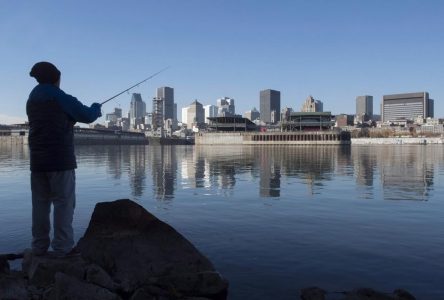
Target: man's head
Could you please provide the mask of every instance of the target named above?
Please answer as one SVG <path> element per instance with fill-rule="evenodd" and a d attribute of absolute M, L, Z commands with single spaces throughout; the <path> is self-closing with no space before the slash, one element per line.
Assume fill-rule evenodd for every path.
<path fill-rule="evenodd" d="M 32 68 L 30 72 L 30 76 L 35 78 L 40 84 L 50 84 L 59 85 L 61 73 L 54 65 L 48 62 L 37 62 Z"/>

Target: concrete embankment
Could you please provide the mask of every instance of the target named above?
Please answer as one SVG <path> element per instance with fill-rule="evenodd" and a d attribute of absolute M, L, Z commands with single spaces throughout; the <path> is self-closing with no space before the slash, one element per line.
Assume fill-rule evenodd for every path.
<path fill-rule="evenodd" d="M 0 144 L 4 144 L 21 145 L 27 145 L 28 143 L 28 137 L 26 136 L 0 136 Z"/>
<path fill-rule="evenodd" d="M 444 144 L 444 138 L 440 137 L 432 137 L 427 138 L 425 137 L 421 138 L 417 137 L 418 138 L 408 137 L 395 137 L 391 138 L 351 138 L 351 145 L 370 145 L 375 144 L 373 145 L 403 144 L 414 144 L 418 145 L 423 144 L 421 145 L 432 144 Z"/>
<path fill-rule="evenodd" d="M 148 140 L 143 133 L 133 132 L 118 132 L 103 130 L 79 129 L 75 130 L 74 137 L 74 143 L 78 145 L 143 145 L 148 144 Z M 28 132 L 29 131 L 25 130 L 22 135 L 4 135 L 0 136 L 0 144 L 7 144 L 28 145 Z"/>

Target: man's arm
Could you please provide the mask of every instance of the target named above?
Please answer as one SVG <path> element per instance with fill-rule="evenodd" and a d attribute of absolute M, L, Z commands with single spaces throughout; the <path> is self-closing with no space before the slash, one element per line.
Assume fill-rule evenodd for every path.
<path fill-rule="evenodd" d="M 101 116 L 101 105 L 97 103 L 93 103 L 90 107 L 84 105 L 76 98 L 63 92 L 64 91 L 60 90 L 59 91 L 56 97 L 61 106 L 65 113 L 72 117 L 74 121 L 78 122 L 87 123 L 91 123 Z"/>

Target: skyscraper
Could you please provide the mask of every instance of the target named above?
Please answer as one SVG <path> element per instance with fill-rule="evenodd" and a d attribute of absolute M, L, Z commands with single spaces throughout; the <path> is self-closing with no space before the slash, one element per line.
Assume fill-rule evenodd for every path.
<path fill-rule="evenodd" d="M 209 123 L 209 122 L 208 118 L 213 117 L 217 117 L 218 113 L 218 107 L 214 105 L 205 105 L 207 106 L 203 106 L 205 113 L 205 120 L 204 118 L 205 123 Z"/>
<path fill-rule="evenodd" d="M 198 126 L 203 123 L 204 123 L 205 113 L 202 104 L 196 100 L 190 104 L 190 105 L 187 112 L 187 127 L 191 129 L 193 125 L 198 125 Z"/>
<path fill-rule="evenodd" d="M 223 97 L 225 98 L 221 98 L 217 99 L 218 112 L 218 116 L 234 116 L 235 114 L 235 108 L 234 99 L 227 97 Z"/>
<path fill-rule="evenodd" d="M 323 105 L 322 101 L 318 100 L 315 100 L 311 95 L 309 96 L 308 96 L 302 106 L 301 111 L 302 112 L 323 112 Z"/>
<path fill-rule="evenodd" d="M 382 121 L 385 122 L 393 122 L 407 120 L 414 120 L 418 117 L 426 118 L 429 117 L 434 117 L 434 102 L 431 98 L 430 100 L 428 92 L 420 92 L 416 93 L 410 93 L 400 94 L 384 95 L 382 101 L 381 107 Z"/>
<path fill-rule="evenodd" d="M 264 122 L 270 124 L 270 123 L 274 124 L 280 121 L 280 91 L 270 89 L 260 91 L 260 119 Z"/>
<path fill-rule="evenodd" d="M 131 127 L 135 127 L 139 124 L 143 124 L 142 119 L 145 117 L 146 113 L 146 105 L 144 101 L 143 101 L 140 93 L 133 93 L 132 96 L 130 104 L 130 110 L 129 114 L 130 118 L 130 123 Z"/>
<path fill-rule="evenodd" d="M 358 122 L 362 122 L 367 121 L 373 118 L 373 96 L 366 95 L 364 96 L 360 96 L 356 97 L 356 117 Z"/>
<path fill-rule="evenodd" d="M 164 124 L 164 110 L 163 112 L 164 106 L 164 98 L 158 97 L 154 97 L 153 99 L 152 118 L 152 126 L 155 131 L 159 128 L 163 128 Z"/>
<path fill-rule="evenodd" d="M 170 87 L 160 87 L 158 88 L 157 89 L 157 93 L 156 97 L 162 99 L 163 101 L 163 120 L 171 119 L 175 128 L 177 125 L 177 112 L 175 111 L 174 104 L 175 106 L 174 99 L 174 89 Z"/>

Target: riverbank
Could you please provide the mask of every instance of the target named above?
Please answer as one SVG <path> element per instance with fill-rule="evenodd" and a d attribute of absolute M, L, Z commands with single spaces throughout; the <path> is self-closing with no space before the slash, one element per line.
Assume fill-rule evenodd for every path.
<path fill-rule="evenodd" d="M 342 145 L 346 144 L 357 145 L 413 145 L 444 144 L 444 137 L 401 137 L 379 138 L 343 138 L 341 134 L 328 132 L 291 134 L 287 133 L 249 133 L 237 132 L 235 133 L 198 133 L 196 136 L 196 144 L 199 145 L 299 145 Z M 76 129 L 74 136 L 74 143 L 80 145 L 143 145 L 194 145 L 194 139 L 174 138 L 146 137 L 143 133 L 135 132 L 117 132 L 106 130 L 82 129 Z M 0 135 L 0 144 L 24 145 L 28 145 L 28 132 L 23 130 L 23 134 L 18 135 Z"/>
<path fill-rule="evenodd" d="M 392 145 L 394 144 L 399 145 L 403 144 L 408 145 L 416 145 L 439 144 L 444 144 L 444 138 L 440 137 L 415 137 L 417 138 L 411 137 L 395 137 L 391 138 L 351 138 L 351 145 Z"/>

